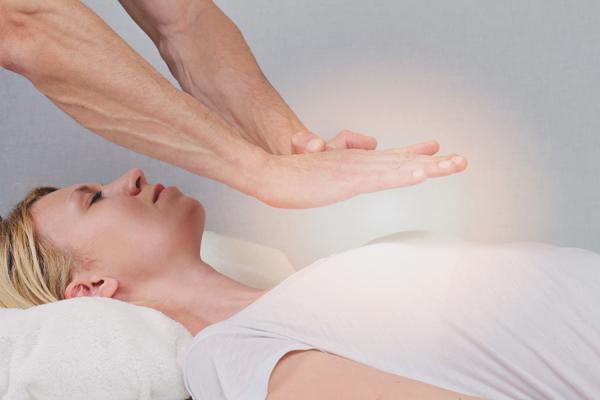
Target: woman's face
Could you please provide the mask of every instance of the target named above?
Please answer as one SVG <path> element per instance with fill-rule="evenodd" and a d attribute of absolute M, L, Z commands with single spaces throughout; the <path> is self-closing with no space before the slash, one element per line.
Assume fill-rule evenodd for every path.
<path fill-rule="evenodd" d="M 91 184 L 77 185 L 58 190 L 39 199 L 32 207 L 36 231 L 48 237 L 60 247 L 71 250 L 78 256 L 76 268 L 91 269 L 100 274 L 109 274 L 120 281 L 151 279 L 168 269 L 173 260 L 185 254 L 199 257 L 200 244 L 205 220 L 204 208 L 197 200 L 183 195 L 176 187 L 164 188 L 161 184 L 149 185 L 141 169 L 132 169 L 120 178 L 108 185 Z"/>

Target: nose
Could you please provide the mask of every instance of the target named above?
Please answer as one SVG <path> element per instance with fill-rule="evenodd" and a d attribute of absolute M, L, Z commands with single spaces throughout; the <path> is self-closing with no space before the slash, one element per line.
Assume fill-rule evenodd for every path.
<path fill-rule="evenodd" d="M 143 186 L 147 184 L 143 171 L 139 168 L 133 168 L 111 184 L 110 186 L 114 186 L 118 190 L 120 190 L 127 195 L 136 196 L 141 192 Z"/>

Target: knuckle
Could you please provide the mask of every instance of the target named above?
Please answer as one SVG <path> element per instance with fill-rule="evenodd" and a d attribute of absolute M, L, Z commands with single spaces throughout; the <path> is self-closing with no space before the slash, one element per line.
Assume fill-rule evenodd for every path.
<path fill-rule="evenodd" d="M 403 161 L 411 161 L 415 160 L 416 156 L 415 154 L 411 153 L 401 153 L 400 156 Z"/>

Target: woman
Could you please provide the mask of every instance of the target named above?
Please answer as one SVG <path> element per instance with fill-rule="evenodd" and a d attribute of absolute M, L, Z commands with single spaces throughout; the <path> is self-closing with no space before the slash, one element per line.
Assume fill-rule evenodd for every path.
<path fill-rule="evenodd" d="M 35 189 L 2 224 L 0 306 L 21 308 L 77 296 L 102 296 L 152 307 L 183 324 L 196 337 L 190 346 L 185 365 L 186 385 L 196 399 L 408 399 L 539 398 L 592 398 L 598 391 L 600 325 L 594 309 L 600 298 L 594 282 L 600 281 L 598 255 L 581 250 L 557 249 L 549 245 L 513 246 L 479 246 L 456 240 L 406 245 L 391 237 L 311 265 L 269 291 L 250 288 L 217 273 L 199 258 L 205 213 L 199 202 L 182 194 L 177 188 L 148 184 L 141 170 L 135 168 L 108 186 L 88 184 L 57 190 L 50 188 Z M 502 269 L 488 260 L 504 261 Z"/>

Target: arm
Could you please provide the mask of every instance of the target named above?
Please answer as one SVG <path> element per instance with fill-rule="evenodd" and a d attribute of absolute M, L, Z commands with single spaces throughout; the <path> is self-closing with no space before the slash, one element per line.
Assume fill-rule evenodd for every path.
<path fill-rule="evenodd" d="M 269 154 L 246 140 L 217 114 L 185 93 L 175 88 L 134 51 L 94 13 L 77 0 L 0 0 L 0 66 L 23 75 L 54 103 L 83 126 L 119 145 L 220 182 L 273 206 L 285 208 L 309 208 L 332 204 L 360 194 L 418 184 L 430 177 L 446 176 L 466 169 L 466 160 L 451 155 L 433 156 L 439 150 L 438 143 L 430 142 L 401 149 L 378 151 L 354 150 L 336 150 L 311 154 L 278 156 Z"/>
<path fill-rule="evenodd" d="M 463 400 L 483 400 L 476 397 L 464 395 L 421 382 L 384 372 L 344 358 L 314 350 L 292 352 L 285 355 L 276 366 L 271 376 L 269 383 L 267 400 L 303 400 L 307 399 L 322 400 Z"/>
<path fill-rule="evenodd" d="M 0 5 L 0 65 L 24 76 L 56 105 L 82 125 L 107 139 L 132 150 L 178 166 L 200 175 L 223 182 L 246 192 L 252 189 L 241 180 L 257 181 L 250 174 L 241 175 L 238 171 L 247 171 L 266 162 L 261 151 L 240 138 L 238 133 L 216 114 L 190 96 L 175 88 L 132 49 L 93 12 L 77 0 L 1 0 Z"/>
<path fill-rule="evenodd" d="M 119 0 L 124 8 L 153 41 L 183 90 L 197 99 L 219 114 L 247 140 L 273 154 L 286 154 L 324 151 L 326 145 L 324 140 L 310 133 L 264 76 L 237 26 L 210 0 Z M 340 149 L 353 148 L 372 150 L 376 147 L 376 139 L 343 130 L 337 137 L 329 142 L 326 146 Z M 313 147 L 307 147 L 311 141 Z"/>

